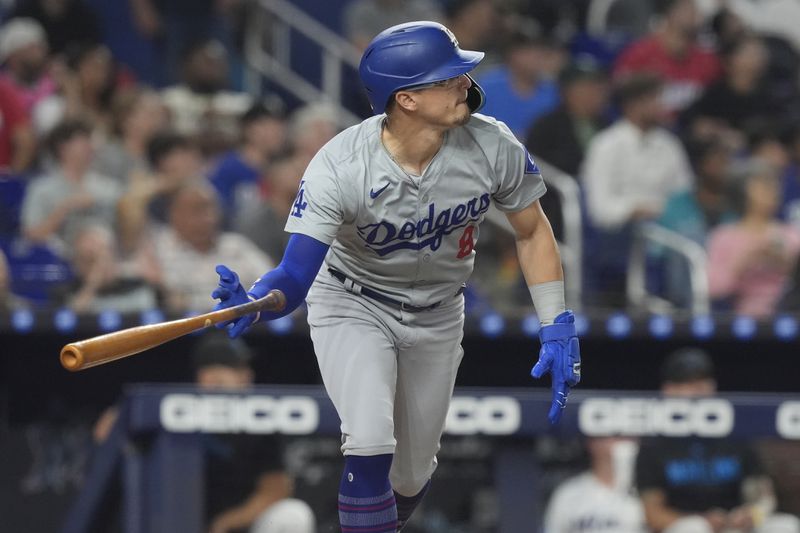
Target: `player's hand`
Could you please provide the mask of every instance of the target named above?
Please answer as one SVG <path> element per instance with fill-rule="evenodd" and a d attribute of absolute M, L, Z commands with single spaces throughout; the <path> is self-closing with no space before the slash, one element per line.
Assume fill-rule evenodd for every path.
<path fill-rule="evenodd" d="M 550 371 L 552 380 L 552 404 L 548 414 L 548 418 L 552 424 L 558 423 L 562 411 L 566 406 L 570 388 L 578 384 L 581 377 L 581 364 L 579 344 L 574 323 L 574 315 L 571 310 L 567 310 L 556 317 L 554 323 L 541 328 L 539 333 L 541 344 L 539 359 L 531 371 L 531 375 L 538 379 Z"/>
<path fill-rule="evenodd" d="M 249 297 L 240 282 L 237 274 L 224 265 L 217 265 L 215 270 L 219 276 L 219 283 L 216 289 L 211 293 L 211 297 L 220 301 L 212 309 L 218 310 L 236 306 L 250 301 Z M 228 328 L 228 334 L 231 339 L 240 336 L 254 321 L 257 315 L 251 314 L 233 320 L 222 322 L 216 325 L 219 328 Z"/>

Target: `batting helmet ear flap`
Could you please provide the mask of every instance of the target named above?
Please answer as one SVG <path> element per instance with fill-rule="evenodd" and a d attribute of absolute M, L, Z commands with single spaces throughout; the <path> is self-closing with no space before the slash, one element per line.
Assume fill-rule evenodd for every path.
<path fill-rule="evenodd" d="M 467 100 L 466 102 L 472 113 L 479 111 L 484 106 L 486 98 L 485 93 L 483 90 L 470 74 L 466 74 L 466 75 L 472 83 L 467 92 Z"/>

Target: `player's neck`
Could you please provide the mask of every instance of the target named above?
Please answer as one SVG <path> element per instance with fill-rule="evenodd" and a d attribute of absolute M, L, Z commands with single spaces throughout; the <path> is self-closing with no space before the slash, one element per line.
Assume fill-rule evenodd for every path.
<path fill-rule="evenodd" d="M 395 118 L 391 119 L 387 118 L 382 129 L 382 142 L 396 163 L 412 174 L 421 175 L 441 147 L 444 139 L 445 131 L 412 121 Z"/>

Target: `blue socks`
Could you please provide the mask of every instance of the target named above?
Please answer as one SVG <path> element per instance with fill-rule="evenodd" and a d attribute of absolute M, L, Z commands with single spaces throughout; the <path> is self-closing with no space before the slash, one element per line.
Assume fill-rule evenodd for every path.
<path fill-rule="evenodd" d="M 407 497 L 394 492 L 396 502 L 398 518 L 398 531 L 400 531 L 410 517 L 414 510 L 424 497 L 430 486 L 430 479 L 417 495 Z"/>
<path fill-rule="evenodd" d="M 346 456 L 345 466 L 340 485 L 338 504 L 341 529 L 343 533 L 396 533 L 398 526 L 398 513 L 395 500 L 395 494 L 392 489 L 388 477 L 393 457 L 392 453 L 374 456 Z"/>

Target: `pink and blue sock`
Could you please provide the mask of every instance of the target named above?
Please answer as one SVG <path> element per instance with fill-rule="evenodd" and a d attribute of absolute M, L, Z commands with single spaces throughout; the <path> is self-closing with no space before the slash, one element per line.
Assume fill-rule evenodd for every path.
<path fill-rule="evenodd" d="M 343 475 L 341 480 L 338 501 L 340 524 L 343 533 L 395 533 L 397 529 L 398 514 L 394 495 L 388 477 L 393 457 L 392 453 L 374 456 L 347 456 Z"/>

